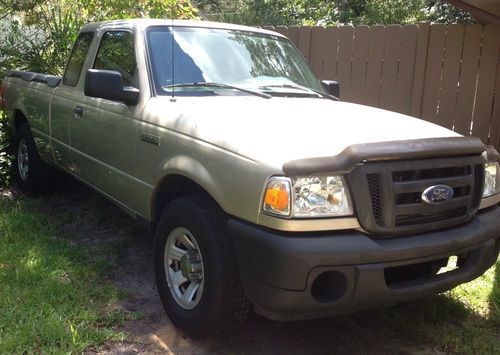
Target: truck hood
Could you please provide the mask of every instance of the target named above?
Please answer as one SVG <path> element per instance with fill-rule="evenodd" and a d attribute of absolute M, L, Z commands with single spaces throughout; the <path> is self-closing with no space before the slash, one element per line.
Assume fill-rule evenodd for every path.
<path fill-rule="evenodd" d="M 264 99 L 256 97 L 211 96 L 209 97 L 177 97 L 174 103 L 168 97 L 159 97 L 151 99 L 147 111 L 147 119 L 161 126 L 212 144 L 254 161 L 279 169 L 288 161 L 307 158 L 335 156 L 351 144 L 383 142 L 402 140 L 447 137 L 456 137 L 460 135 L 452 131 L 426 121 L 393 112 L 358 104 L 314 98 L 280 98 Z"/>

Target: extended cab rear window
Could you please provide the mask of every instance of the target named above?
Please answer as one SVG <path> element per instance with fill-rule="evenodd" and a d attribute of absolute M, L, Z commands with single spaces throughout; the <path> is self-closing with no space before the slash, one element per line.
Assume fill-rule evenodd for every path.
<path fill-rule="evenodd" d="M 93 32 L 82 32 L 78 37 L 68 60 L 67 66 L 64 75 L 63 80 L 63 84 L 71 86 L 75 86 L 78 84 L 84 62 L 91 44 L 94 35 Z"/>
<path fill-rule="evenodd" d="M 134 34 L 130 31 L 116 30 L 106 32 L 103 36 L 99 47 L 94 65 L 94 69 L 110 70 L 117 71 L 122 75 L 124 86 L 134 87 L 138 87 L 137 79 L 137 66 L 134 43 Z"/>

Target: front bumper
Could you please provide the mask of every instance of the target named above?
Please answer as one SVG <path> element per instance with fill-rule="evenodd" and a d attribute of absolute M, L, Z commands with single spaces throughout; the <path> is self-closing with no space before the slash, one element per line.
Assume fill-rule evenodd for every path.
<path fill-rule="evenodd" d="M 470 223 L 439 231 L 397 238 L 375 239 L 357 231 L 318 233 L 284 233 L 262 228 L 233 219 L 229 220 L 228 225 L 233 241 L 245 291 L 257 312 L 271 319 L 288 320 L 318 318 L 404 302 L 448 290 L 462 283 L 470 281 L 481 275 L 497 261 L 500 245 L 500 206 L 494 206 L 479 212 Z M 451 256 L 458 256 L 459 267 L 453 271 L 437 274 L 421 271 L 437 267 Z"/>

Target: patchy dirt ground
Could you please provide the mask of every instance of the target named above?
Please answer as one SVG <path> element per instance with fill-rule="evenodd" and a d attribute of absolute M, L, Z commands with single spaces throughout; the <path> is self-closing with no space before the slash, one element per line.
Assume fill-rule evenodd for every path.
<path fill-rule="evenodd" d="M 128 294 L 120 306 L 129 311 L 142 313 L 139 319 L 126 323 L 122 330 L 129 335 L 125 343 L 109 343 L 99 349 L 89 349 L 88 353 L 120 354 L 147 353 L 198 354 L 299 354 L 310 353 L 319 354 L 342 353 L 441 353 L 438 349 L 414 339 L 412 334 L 393 326 L 385 326 L 378 311 L 320 320 L 283 323 L 268 320 L 253 314 L 241 331 L 231 337 L 203 342 L 194 342 L 183 336 L 173 325 L 165 314 L 157 294 L 152 267 L 152 250 L 153 238 L 113 205 L 81 185 L 73 182 L 68 182 L 54 195 L 47 198 L 47 209 L 55 211 L 70 211 L 72 217 L 70 222 L 62 226 L 62 231 L 70 235 L 75 243 L 98 243 L 105 240 L 114 242 L 119 250 L 118 257 L 113 262 L 116 266 L 114 274 L 109 275 L 111 281 Z M 392 312 L 399 312 L 396 307 Z"/>

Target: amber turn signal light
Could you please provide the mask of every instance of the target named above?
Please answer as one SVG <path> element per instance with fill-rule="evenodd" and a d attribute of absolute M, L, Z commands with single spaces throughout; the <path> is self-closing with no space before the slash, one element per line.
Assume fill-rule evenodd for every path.
<path fill-rule="evenodd" d="M 284 179 L 277 179 L 279 178 L 269 181 L 265 192 L 263 204 L 263 210 L 274 214 L 285 215 L 290 215 L 290 184 L 288 180 Z"/>

